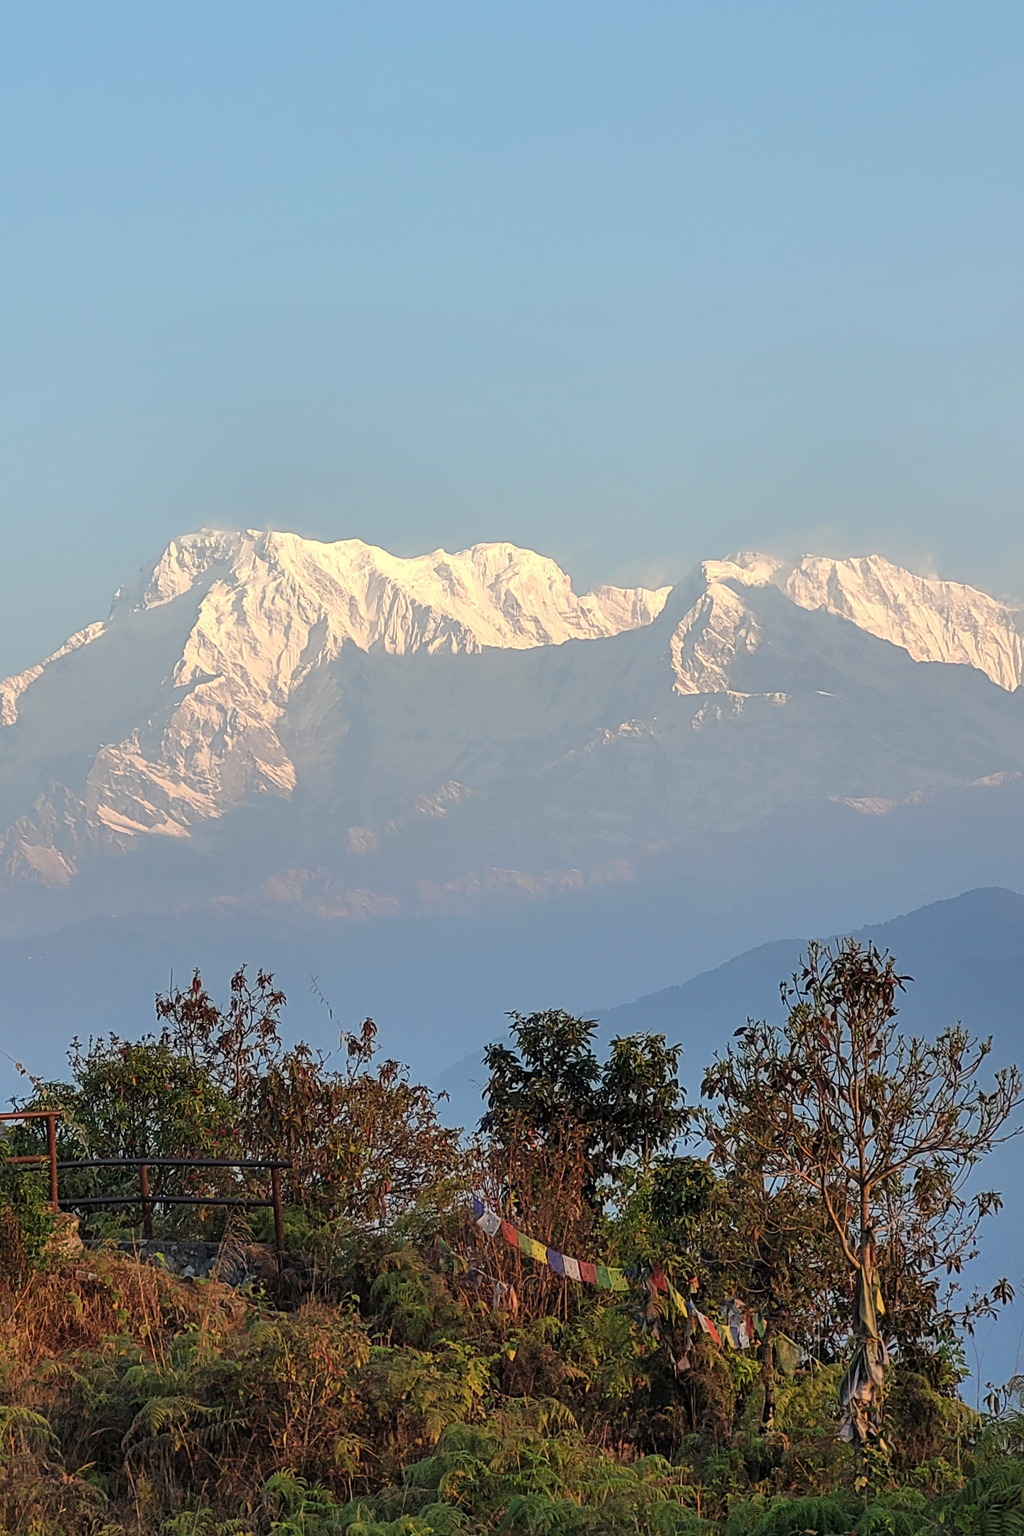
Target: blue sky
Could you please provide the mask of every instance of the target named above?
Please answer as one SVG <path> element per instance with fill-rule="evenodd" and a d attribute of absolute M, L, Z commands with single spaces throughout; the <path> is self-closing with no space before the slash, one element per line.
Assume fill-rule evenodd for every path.
<path fill-rule="evenodd" d="M 560 558 L 577 581 L 671 579 L 699 558 L 742 547 L 847 553 L 871 549 L 1024 599 L 1024 293 L 1020 279 L 1024 223 L 1024 9 L 1019 4 L 877 3 L 601 3 L 282 3 L 56 4 L 8 8 L 0 70 L 0 673 L 21 668 L 106 609 L 112 589 L 177 533 L 204 523 L 288 527 L 318 538 L 361 537 L 402 553 L 506 537 Z"/>

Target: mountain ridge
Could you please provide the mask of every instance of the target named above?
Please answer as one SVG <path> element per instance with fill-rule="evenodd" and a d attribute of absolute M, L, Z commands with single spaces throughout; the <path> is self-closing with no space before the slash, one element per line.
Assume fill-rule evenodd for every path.
<path fill-rule="evenodd" d="M 892 953 L 908 983 L 897 999 L 901 1022 L 910 1030 L 931 1037 L 958 1020 L 977 1035 L 994 1034 L 997 1065 L 1024 1053 L 1024 895 L 1007 887 L 977 887 L 877 922 L 855 927 L 845 935 L 818 934 L 819 942 L 833 943 L 841 935 Z M 713 1055 L 727 1049 L 735 1030 L 752 1018 L 781 1026 L 786 1016 L 779 985 L 790 980 L 807 948 L 808 937 L 771 939 L 672 985 L 610 1007 L 579 1008 L 582 1016 L 599 1021 L 601 1039 L 650 1031 L 684 1047 L 680 1073 L 691 1101 L 699 1097 L 701 1078 Z M 478 1086 L 483 1081 L 481 1052 L 475 1051 L 443 1071 L 436 1085 L 449 1093 L 458 1118 L 472 1125 L 481 1114 Z"/>
<path fill-rule="evenodd" d="M 841 561 L 813 555 L 789 564 L 749 552 L 701 564 L 673 589 L 599 587 L 579 598 L 555 561 L 506 543 L 403 559 L 353 539 L 322 545 L 293 534 L 249 531 L 187 534 L 116 594 L 109 620 L 81 631 L 44 662 L 0 683 L 0 919 L 16 891 L 66 889 L 112 856 L 182 844 L 223 870 L 223 899 L 294 900 L 356 917 L 508 891 L 510 897 L 633 877 L 640 863 L 702 825 L 735 830 L 801 798 L 828 798 L 872 816 L 956 785 L 996 782 L 1024 772 L 1024 709 L 1015 683 L 1021 664 L 1020 612 L 966 586 L 914 576 L 877 556 Z M 261 828 L 279 827 L 278 850 L 255 869 L 249 847 L 256 813 Z"/>

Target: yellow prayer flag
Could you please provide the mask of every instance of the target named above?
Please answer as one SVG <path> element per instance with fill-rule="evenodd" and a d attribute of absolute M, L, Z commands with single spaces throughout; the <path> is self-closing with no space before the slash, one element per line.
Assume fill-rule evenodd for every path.
<path fill-rule="evenodd" d="M 683 1297 L 670 1282 L 667 1282 L 667 1291 L 670 1302 L 672 1306 L 681 1316 L 686 1317 L 689 1315 L 689 1309 L 687 1303 Z"/>

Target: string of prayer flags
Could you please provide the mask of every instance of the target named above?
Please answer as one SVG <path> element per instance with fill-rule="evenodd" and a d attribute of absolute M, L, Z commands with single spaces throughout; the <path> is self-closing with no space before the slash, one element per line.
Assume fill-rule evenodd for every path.
<path fill-rule="evenodd" d="M 471 1196 L 471 1209 L 477 1225 L 487 1236 L 495 1237 L 499 1233 L 509 1245 L 517 1248 L 520 1253 L 550 1267 L 552 1271 L 568 1279 L 593 1285 L 599 1288 L 620 1291 L 628 1290 L 628 1280 L 623 1270 L 601 1264 L 589 1264 L 550 1248 L 519 1230 L 488 1207 L 477 1195 Z"/>
<path fill-rule="evenodd" d="M 689 1299 L 673 1285 L 659 1265 L 652 1265 L 649 1271 L 622 1268 L 580 1260 L 544 1245 L 502 1218 L 475 1195 L 470 1200 L 475 1223 L 489 1237 L 499 1235 L 523 1255 L 545 1265 L 563 1278 L 591 1285 L 598 1289 L 621 1292 L 629 1290 L 630 1280 L 642 1281 L 651 1296 L 646 1315 L 656 1334 L 659 1311 L 658 1296 L 666 1296 L 669 1316 L 688 1321 L 687 1341 L 691 1337 L 694 1320 L 720 1349 L 724 1345 L 746 1351 L 756 1339 L 764 1340 L 765 1324 L 760 1312 L 751 1312 L 730 1296 L 723 1302 L 721 1329 Z M 696 1276 L 689 1278 L 688 1287 L 691 1297 L 700 1287 Z"/>

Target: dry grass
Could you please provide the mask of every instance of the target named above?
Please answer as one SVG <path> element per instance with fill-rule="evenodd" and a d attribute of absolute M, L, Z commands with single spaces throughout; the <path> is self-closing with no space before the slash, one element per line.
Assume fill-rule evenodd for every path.
<path fill-rule="evenodd" d="M 44 1362 L 64 1360 L 85 1351 L 99 1351 L 111 1336 L 131 1337 L 157 1358 L 165 1335 L 210 1323 L 215 1315 L 221 1328 L 232 1321 L 241 1326 L 247 1311 L 246 1303 L 231 1288 L 211 1282 L 201 1288 L 190 1286 L 157 1268 L 115 1251 L 100 1251 L 72 1257 L 49 1271 L 32 1273 L 21 1287 L 0 1283 L 0 1357 L 7 1381 L 37 1372 Z"/>
<path fill-rule="evenodd" d="M 101 1406 L 99 1423 L 85 1409 L 103 1361 L 132 1354 L 159 1372 L 166 1368 L 176 1338 L 225 1337 L 242 1331 L 252 1307 L 234 1292 L 214 1281 L 197 1288 L 118 1252 L 81 1253 L 27 1276 L 22 1284 L 0 1283 L 0 1530 L 32 1536 L 67 1536 L 104 1531 L 105 1535 L 159 1528 L 148 1523 L 130 1480 L 122 1490 L 98 1463 L 104 1440 Z"/>

